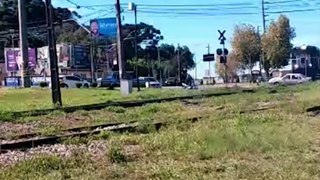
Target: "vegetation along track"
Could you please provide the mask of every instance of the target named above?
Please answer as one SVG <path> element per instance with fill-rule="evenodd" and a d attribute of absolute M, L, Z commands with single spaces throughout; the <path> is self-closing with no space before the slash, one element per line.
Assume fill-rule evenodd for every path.
<path fill-rule="evenodd" d="M 9 151 L 18 150 L 24 150 L 44 145 L 55 144 L 59 143 L 63 140 L 68 138 L 77 137 L 85 137 L 101 133 L 103 131 L 109 131 L 121 133 L 122 132 L 132 132 L 139 131 L 138 127 L 144 126 L 135 121 L 124 123 L 125 122 L 111 123 L 90 126 L 80 127 L 68 129 L 61 131 L 61 135 L 55 135 L 47 137 L 38 137 L 37 133 L 27 134 L 17 136 L 18 139 L 13 141 L 7 142 L 0 144 L 0 153 L 5 153 Z M 155 122 L 150 124 L 147 124 L 147 126 L 151 125 L 157 130 L 166 125 L 166 122 Z M 193 118 L 187 119 L 187 121 L 195 122 L 204 117 L 195 117 Z"/>
<path fill-rule="evenodd" d="M 225 92 L 213 93 L 194 95 L 175 97 L 164 98 L 158 99 L 154 99 L 142 100 L 134 101 L 112 102 L 108 102 L 95 104 L 76 106 L 65 107 L 58 109 L 54 108 L 48 109 L 44 109 L 29 111 L 12 112 L 8 112 L 12 118 L 26 117 L 29 116 L 39 116 L 46 115 L 53 112 L 57 110 L 59 110 L 63 112 L 68 113 L 74 112 L 80 110 L 84 110 L 88 111 L 93 110 L 99 110 L 108 107 L 112 106 L 125 107 L 125 108 L 130 107 L 135 107 L 142 106 L 148 104 L 155 103 L 168 102 L 178 100 L 191 99 L 195 98 L 210 97 L 215 97 L 232 95 L 238 93 L 237 91 L 234 91 L 230 92 Z M 244 94 L 245 93 L 249 90 L 243 90 Z"/>

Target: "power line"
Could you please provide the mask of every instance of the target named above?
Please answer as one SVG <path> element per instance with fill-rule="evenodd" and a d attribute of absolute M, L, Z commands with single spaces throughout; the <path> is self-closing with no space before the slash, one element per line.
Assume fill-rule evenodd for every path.
<path fill-rule="evenodd" d="M 254 5 L 251 3 L 229 3 L 221 4 L 218 3 L 214 4 L 136 4 L 140 7 L 206 7 L 211 6 L 215 7 L 222 6 L 243 6 Z"/>
<path fill-rule="evenodd" d="M 156 10 L 171 11 L 169 12 L 176 11 L 210 11 L 217 10 L 221 11 L 232 10 L 236 10 L 253 9 L 259 9 L 258 7 L 254 6 L 248 6 L 246 7 L 228 7 L 224 8 L 218 7 L 214 7 L 198 8 L 143 8 L 143 7 L 138 9 L 141 10 Z"/>
<path fill-rule="evenodd" d="M 202 12 L 177 12 L 163 11 L 141 10 L 140 9 L 139 13 L 156 14 L 164 14 L 171 15 L 169 14 L 176 15 L 193 15 L 210 16 L 217 16 L 234 15 L 255 15 L 259 13 L 249 12 L 238 12 L 222 13 L 218 13 Z"/>
<path fill-rule="evenodd" d="M 300 9 L 290 10 L 276 11 L 266 12 L 269 14 L 276 14 L 287 13 L 291 13 L 306 12 L 310 12 L 319 11 L 320 9 L 320 8 L 312 8 L 308 9 Z"/>

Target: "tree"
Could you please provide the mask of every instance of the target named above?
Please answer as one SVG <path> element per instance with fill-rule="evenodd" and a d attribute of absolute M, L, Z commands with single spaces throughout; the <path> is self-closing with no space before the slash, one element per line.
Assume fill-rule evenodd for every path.
<path fill-rule="evenodd" d="M 228 79 L 232 79 L 237 76 L 237 73 L 241 66 L 241 64 L 236 58 L 235 54 L 232 51 L 227 57 L 226 69 L 224 64 L 217 62 L 216 63 L 216 72 L 220 77 L 225 78 L 225 73 L 227 73 Z"/>
<path fill-rule="evenodd" d="M 55 29 L 55 33 L 57 37 L 57 42 L 60 43 L 80 44 L 86 44 L 90 43 L 90 34 L 85 30 L 75 23 L 71 22 L 69 23 L 63 23 L 62 26 L 57 26 Z"/>
<path fill-rule="evenodd" d="M 133 59 L 128 61 L 131 65 L 140 67 L 140 75 L 143 76 L 147 76 L 149 72 L 150 74 L 151 75 L 156 77 L 160 77 L 159 76 L 156 71 L 149 71 L 151 56 L 154 56 L 152 61 L 154 62 L 155 69 L 162 70 L 162 74 L 166 77 L 177 77 L 178 75 L 178 48 L 173 45 L 167 44 L 163 44 L 159 47 L 160 55 L 160 65 L 157 58 L 157 49 L 152 49 L 152 52 L 149 52 L 143 51 L 144 55 L 151 53 L 149 59 L 145 56 L 142 57 L 144 58 L 139 58 L 138 62 L 134 60 Z M 183 47 L 179 47 L 180 54 L 181 70 L 181 78 L 183 82 L 187 76 L 187 71 L 191 69 L 195 66 L 195 62 L 193 60 L 193 55 L 187 46 L 181 46 Z"/>
<path fill-rule="evenodd" d="M 260 36 L 255 27 L 251 25 L 244 24 L 242 25 L 237 25 L 235 28 L 232 41 L 231 43 L 234 55 L 237 60 L 242 64 L 244 68 L 250 68 L 250 72 L 257 61 L 258 62 L 260 58 L 261 51 L 260 44 Z"/>
<path fill-rule="evenodd" d="M 27 21 L 28 33 L 28 42 L 30 47 L 40 47 L 46 44 L 46 26 L 45 3 L 41 0 L 26 0 Z M 14 35 L 15 45 L 18 46 L 18 31 L 19 29 L 17 0 L 8 0 L 4 1 L 1 1 L 0 6 L 0 31 L 1 29 L 0 38 L 0 59 L 4 59 L 3 50 L 5 46 L 12 47 L 12 35 Z M 66 8 L 54 8 L 53 18 L 55 23 L 61 24 L 62 20 L 71 18 L 73 14 Z"/>
<path fill-rule="evenodd" d="M 272 68 L 280 68 L 288 64 L 288 60 L 290 57 L 290 55 L 292 47 L 291 41 L 295 36 L 295 30 L 290 26 L 290 22 L 288 18 L 286 16 L 282 15 L 281 15 L 276 22 L 271 22 L 271 23 L 266 34 L 263 35 L 262 40 L 262 49 L 264 53 L 265 57 L 264 65 L 263 65 L 267 75 L 269 74 L 269 69 Z"/>

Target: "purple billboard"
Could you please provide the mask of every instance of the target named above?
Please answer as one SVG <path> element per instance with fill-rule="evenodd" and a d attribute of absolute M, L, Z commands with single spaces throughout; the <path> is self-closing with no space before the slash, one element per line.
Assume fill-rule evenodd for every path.
<path fill-rule="evenodd" d="M 20 57 L 20 53 L 18 49 L 7 49 L 5 50 L 6 56 L 5 55 L 6 65 L 6 70 L 9 72 L 16 72 L 20 70 L 20 66 L 22 65 L 18 65 L 22 62 L 19 63 Z M 29 59 L 28 64 L 29 69 L 35 69 L 36 67 L 36 50 L 34 49 L 29 49 L 28 51 L 28 55 Z"/>

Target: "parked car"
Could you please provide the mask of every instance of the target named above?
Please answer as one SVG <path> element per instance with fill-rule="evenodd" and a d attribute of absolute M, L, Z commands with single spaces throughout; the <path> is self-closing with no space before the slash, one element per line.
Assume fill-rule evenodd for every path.
<path fill-rule="evenodd" d="M 165 81 L 164 85 L 167 86 L 180 86 L 181 84 L 178 80 L 178 79 L 174 77 L 170 77 Z"/>
<path fill-rule="evenodd" d="M 144 87 L 149 88 L 161 88 L 161 83 L 156 80 L 155 78 L 151 77 L 139 77 L 139 84 Z M 137 85 L 137 81 L 136 78 L 133 82 L 134 85 Z"/>
<path fill-rule="evenodd" d="M 140 87 L 146 87 L 146 83 L 145 85 L 146 82 L 144 78 L 145 77 L 139 77 L 139 83 Z M 138 82 L 137 78 L 136 78 L 132 80 L 132 83 L 133 87 L 137 87 L 138 83 Z"/>
<path fill-rule="evenodd" d="M 61 87 L 70 88 L 77 88 L 77 84 L 81 84 L 81 87 L 88 88 L 90 87 L 90 82 L 89 82 L 86 80 L 82 79 L 79 77 L 71 75 L 60 75 L 59 78 L 60 83 Z"/>
<path fill-rule="evenodd" d="M 118 75 L 114 73 L 112 73 L 103 78 L 98 78 L 97 81 L 97 86 L 100 87 L 108 87 L 112 86 L 113 87 L 118 86 L 120 85 L 120 81 Z"/>
<path fill-rule="evenodd" d="M 289 73 L 291 74 L 287 74 L 281 77 L 277 77 L 270 79 L 268 83 L 274 85 L 293 85 L 306 83 L 312 80 L 310 79 L 312 78 L 304 76 L 303 74 L 297 73 Z"/>

